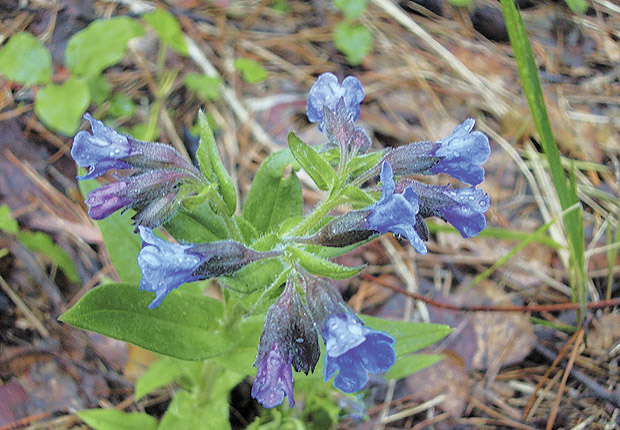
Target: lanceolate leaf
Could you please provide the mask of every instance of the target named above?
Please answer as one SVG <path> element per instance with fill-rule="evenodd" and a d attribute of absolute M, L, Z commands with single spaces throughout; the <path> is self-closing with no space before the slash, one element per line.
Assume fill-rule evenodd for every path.
<path fill-rule="evenodd" d="M 259 234 L 277 230 L 280 224 L 289 218 L 302 215 L 302 201 L 301 184 L 295 172 L 298 168 L 296 161 L 289 150 L 282 150 L 271 155 L 263 162 L 257 172 L 247 196 L 242 215 L 253 224 Z"/>
<path fill-rule="evenodd" d="M 155 430 L 158 425 L 157 420 L 153 417 L 144 413 L 128 413 L 113 409 L 92 409 L 77 412 L 77 415 L 89 426 L 95 430 L 133 430 L 137 429 L 144 430 Z"/>
<path fill-rule="evenodd" d="M 153 298 L 151 293 L 139 291 L 138 285 L 124 284 L 107 284 L 95 288 L 82 297 L 77 304 L 62 315 L 60 320 L 76 327 L 100 333 L 113 338 L 129 342 L 158 353 L 186 360 L 202 360 L 223 354 L 235 347 L 241 341 L 235 333 L 236 329 L 227 329 L 220 322 L 224 316 L 224 307 L 222 302 L 212 298 L 183 294 L 182 289 L 169 294 L 161 305 L 155 309 L 148 309 L 148 305 Z"/>
<path fill-rule="evenodd" d="M 231 179 L 222 162 L 220 156 L 213 134 L 203 111 L 198 112 L 198 120 L 200 131 L 201 143 L 197 151 L 197 155 L 203 174 L 208 180 L 216 180 L 218 184 L 218 191 L 222 198 L 226 204 L 228 211 L 228 215 L 232 216 L 236 209 L 237 204 L 236 191 Z"/>
<path fill-rule="evenodd" d="M 414 354 L 398 358 L 393 367 L 388 370 L 384 376 L 387 379 L 400 379 L 434 364 L 442 359 L 443 355 L 419 354 Z"/>
<path fill-rule="evenodd" d="M 169 222 L 164 225 L 166 229 L 176 240 L 187 243 L 194 243 L 211 242 L 228 238 L 228 234 L 225 223 L 221 217 L 216 215 L 209 207 L 207 202 L 191 212 L 181 209 L 177 213 Z"/>
<path fill-rule="evenodd" d="M 348 267 L 337 264 L 306 251 L 293 247 L 289 247 L 286 251 L 286 253 L 290 258 L 294 260 L 302 267 L 310 273 L 315 275 L 327 277 L 333 279 L 344 279 L 352 277 L 356 275 L 366 267 L 364 266 L 360 266 Z"/>
<path fill-rule="evenodd" d="M 334 170 L 313 148 L 302 141 L 292 131 L 288 135 L 288 144 L 292 154 L 304 170 L 308 173 L 319 189 L 324 190 L 328 190 L 333 183 L 334 175 Z"/>

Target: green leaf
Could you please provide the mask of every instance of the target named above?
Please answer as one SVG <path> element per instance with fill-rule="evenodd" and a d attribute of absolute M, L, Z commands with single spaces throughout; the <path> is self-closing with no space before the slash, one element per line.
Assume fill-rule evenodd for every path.
<path fill-rule="evenodd" d="M 87 76 L 101 73 L 104 69 L 117 63 L 125 56 L 127 43 L 133 38 L 144 35 L 144 29 L 138 21 L 128 17 L 116 17 L 106 20 L 96 20 L 84 29 L 72 36 L 67 45 L 65 59 L 66 64 L 72 73 L 81 76 Z"/>
<path fill-rule="evenodd" d="M 89 76 L 85 80 L 88 87 L 91 100 L 94 105 L 99 106 L 104 102 L 105 102 L 110 95 L 112 90 L 110 84 L 104 76 L 99 74 Z"/>
<path fill-rule="evenodd" d="M 223 82 L 220 77 L 211 77 L 204 74 L 189 73 L 184 76 L 184 83 L 187 88 L 197 93 L 202 99 L 210 101 L 217 101 L 221 96 L 221 87 Z"/>
<path fill-rule="evenodd" d="M 415 354 L 398 358 L 394 366 L 387 371 L 384 376 L 386 380 L 395 379 L 401 379 L 436 363 L 444 358 L 444 355 L 419 354 Z"/>
<path fill-rule="evenodd" d="M 376 203 L 376 199 L 375 199 L 367 192 L 355 186 L 348 185 L 343 188 L 342 194 L 347 198 L 347 203 L 351 204 L 356 208 L 366 207 L 372 204 Z"/>
<path fill-rule="evenodd" d="M 319 189 L 324 190 L 328 190 L 333 183 L 335 175 L 333 168 L 313 148 L 302 141 L 291 131 L 288 135 L 288 144 L 291 152 L 302 168 L 308 173 Z"/>
<path fill-rule="evenodd" d="M 510 41 L 512 46 L 521 82 L 540 140 L 545 156 L 549 164 L 552 180 L 559 199 L 562 210 L 566 210 L 579 202 L 576 188 L 567 184 L 566 176 L 562 164 L 560 152 L 555 141 L 547 113 L 541 86 L 539 81 L 538 72 L 522 18 L 512 0 L 501 0 L 502 8 Z M 568 212 L 564 216 L 564 220 L 569 246 L 571 260 L 569 270 L 571 288 L 573 293 L 573 300 L 581 303 L 585 310 L 587 279 L 585 263 L 585 247 L 582 210 Z"/>
<path fill-rule="evenodd" d="M 272 289 L 276 290 L 285 283 L 286 279 L 291 268 L 284 265 L 282 261 L 274 258 L 274 259 L 265 260 L 252 263 L 235 273 L 234 276 L 217 278 L 218 280 L 227 287 L 224 291 L 227 297 L 229 297 L 248 311 L 256 306 L 255 312 L 261 312 L 264 306 L 257 305 L 257 302 L 266 292 Z M 272 297 L 268 295 L 264 298 L 264 302 L 270 304 L 268 299 Z"/>
<path fill-rule="evenodd" d="M 56 264 L 65 274 L 70 281 L 76 283 L 81 281 L 74 263 L 72 259 L 66 251 L 54 242 L 50 236 L 43 232 L 37 232 L 21 231 L 18 236 L 18 240 L 30 251 L 44 255 Z"/>
<path fill-rule="evenodd" d="M 157 420 L 153 417 L 144 413 L 127 413 L 113 409 L 93 409 L 75 412 L 88 426 L 96 430 L 153 430 L 157 429 L 158 424 Z"/>
<path fill-rule="evenodd" d="M 566 4 L 570 8 L 572 12 L 579 14 L 583 14 L 587 11 L 588 7 L 588 3 L 584 0 L 565 0 Z"/>
<path fill-rule="evenodd" d="M 135 389 L 135 396 L 136 400 L 140 400 L 143 397 L 159 388 L 169 385 L 184 374 L 184 369 L 177 365 L 177 360 L 170 357 L 165 357 L 152 363 L 136 382 Z"/>
<path fill-rule="evenodd" d="M 243 80 L 248 83 L 252 84 L 261 82 L 267 79 L 268 73 L 266 69 L 262 65 L 262 64 L 250 59 L 246 58 L 239 58 L 234 61 L 233 65 L 241 74 Z"/>
<path fill-rule="evenodd" d="M 198 121 L 200 129 L 200 134 L 201 142 L 197 152 L 197 156 L 204 176 L 208 179 L 215 179 L 218 185 L 218 191 L 226 205 L 228 210 L 228 215 L 231 216 L 235 213 L 237 204 L 236 191 L 231 179 L 223 164 L 211 129 L 205 116 L 204 111 L 198 111 Z M 206 168 L 207 164 L 211 168 Z M 211 171 L 213 175 L 209 176 Z"/>
<path fill-rule="evenodd" d="M 47 48 L 37 39 L 31 34 L 27 32 L 21 32 L 12 36 L 0 51 L 0 73 L 10 80 L 25 85 L 31 85 L 39 83 L 46 83 L 50 82 L 52 73 L 51 62 L 51 56 Z"/>
<path fill-rule="evenodd" d="M 366 0 L 334 0 L 334 5 L 344 14 L 347 19 L 354 19 L 358 17 L 363 13 L 366 8 Z"/>
<path fill-rule="evenodd" d="M 113 338 L 129 342 L 151 351 L 186 360 L 202 360 L 226 353 L 236 346 L 240 340 L 236 334 L 238 328 L 224 327 L 220 321 L 224 316 L 224 307 L 222 302 L 209 297 L 198 297 L 192 294 L 184 294 L 182 289 L 176 290 L 169 294 L 161 305 L 155 309 L 148 309 L 148 304 L 153 300 L 152 293 L 139 291 L 138 285 L 124 284 L 106 284 L 95 288 L 86 294 L 70 309 L 61 316 L 60 320 L 79 328 L 97 332 Z"/>
<path fill-rule="evenodd" d="M 187 243 L 193 243 L 212 242 L 229 238 L 228 232 L 224 220 L 210 209 L 209 204 L 206 203 L 189 212 L 184 209 L 179 210 L 171 220 L 164 225 L 166 229 L 176 240 Z"/>
<path fill-rule="evenodd" d="M 289 218 L 302 215 L 303 203 L 301 185 L 295 172 L 299 168 L 294 158 L 289 150 L 283 150 L 272 154 L 266 158 L 258 170 L 248 193 L 243 210 L 243 215 L 256 229 L 259 234 L 277 230 L 281 223 Z"/>
<path fill-rule="evenodd" d="M 471 0 L 448 0 L 449 2 L 450 3 L 456 6 L 466 6 L 470 4 Z"/>
<path fill-rule="evenodd" d="M 225 354 L 214 358 L 214 362 L 234 372 L 245 375 L 252 375 L 255 371 L 253 365 L 257 352 L 260 336 L 262 332 L 264 323 L 265 315 L 253 315 L 243 319 L 244 324 L 240 330 L 239 336 L 243 339 L 237 347 Z"/>
<path fill-rule="evenodd" d="M 367 266 L 360 266 L 348 267 L 337 264 L 306 251 L 293 247 L 288 247 L 285 252 L 286 256 L 294 260 L 302 267 L 310 273 L 315 275 L 327 277 L 333 279 L 346 279 L 355 276 Z"/>
<path fill-rule="evenodd" d="M 337 49 L 344 53 L 351 65 L 359 65 L 370 51 L 373 41 L 373 34 L 368 28 L 360 24 L 352 24 L 346 20 L 337 25 L 333 33 L 334 43 Z"/>
<path fill-rule="evenodd" d="M 96 222 L 101 232 L 111 260 L 121 280 L 128 283 L 138 284 L 142 276 L 137 263 L 137 257 L 142 246 L 142 242 L 139 235 L 133 233 L 132 219 L 132 211 L 123 212 L 117 211 L 106 218 Z M 100 183 L 95 180 L 79 181 L 79 187 L 84 197 L 91 191 L 100 186 Z M 79 173 L 84 174 L 85 170 L 80 168 Z"/>
<path fill-rule="evenodd" d="M 431 324 L 412 322 L 388 320 L 373 317 L 365 315 L 360 315 L 360 317 L 366 325 L 376 330 L 383 331 L 391 335 L 395 340 L 395 351 L 398 357 L 417 351 L 433 344 L 444 338 L 454 330 L 448 326 L 440 324 Z"/>
<path fill-rule="evenodd" d="M 135 115 L 136 110 L 136 106 L 132 98 L 125 94 L 121 93 L 117 93 L 110 99 L 109 114 L 117 118 L 122 118 L 126 119 L 131 118 Z"/>
<path fill-rule="evenodd" d="M 0 207 L 0 231 L 2 231 L 11 234 L 17 234 L 19 231 L 19 227 L 18 223 L 15 219 L 11 217 L 11 212 L 9 206 L 6 204 L 2 204 Z"/>
<path fill-rule="evenodd" d="M 359 155 L 355 157 L 348 163 L 347 168 L 347 173 L 353 177 L 357 177 L 361 175 L 366 172 L 379 163 L 379 162 L 387 152 L 385 150 L 381 150 L 373 152 Z M 339 158 L 339 152 L 337 155 Z"/>
<path fill-rule="evenodd" d="M 176 18 L 169 12 L 163 9 L 158 9 L 153 12 L 142 15 L 142 17 L 157 33 L 161 41 L 165 43 L 178 53 L 185 56 L 188 56 L 188 46 L 180 26 Z"/>
<path fill-rule="evenodd" d="M 75 134 L 78 128 L 80 120 L 90 103 L 89 89 L 86 83 L 80 80 L 71 78 L 60 85 L 50 84 L 40 89 L 36 95 L 35 104 L 35 111 L 42 121 L 52 129 L 65 135 L 69 136 Z"/>

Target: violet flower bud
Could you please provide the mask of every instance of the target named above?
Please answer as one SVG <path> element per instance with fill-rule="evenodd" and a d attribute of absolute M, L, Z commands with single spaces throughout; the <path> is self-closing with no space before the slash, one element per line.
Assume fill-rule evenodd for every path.
<path fill-rule="evenodd" d="M 88 193 L 86 197 L 85 202 L 89 207 L 88 213 L 91 218 L 95 220 L 100 220 L 110 215 L 115 211 L 131 204 L 132 200 L 126 197 L 126 193 L 128 186 L 127 181 L 118 181 L 100 187 Z"/>
<path fill-rule="evenodd" d="M 353 156 L 359 152 L 366 152 L 371 145 L 371 139 L 362 127 L 355 126 L 353 118 L 347 110 L 344 104 L 344 100 L 341 98 L 333 111 L 324 106 L 324 114 L 322 124 L 323 131 L 328 139 L 325 149 L 329 149 L 332 147 L 339 147 L 342 155 L 349 151 Z"/>
<path fill-rule="evenodd" d="M 149 308 L 154 308 L 160 305 L 165 296 L 184 283 L 216 277 L 226 274 L 232 274 L 246 265 L 257 260 L 276 256 L 275 252 L 260 252 L 254 251 L 234 241 L 225 241 L 187 245 L 170 243 L 156 236 L 151 229 L 139 225 L 138 230 L 143 241 L 142 248 L 138 256 L 138 263 L 143 276 L 140 283 L 140 290 L 155 292 L 156 296 Z"/>
<path fill-rule="evenodd" d="M 308 120 L 312 123 L 319 122 L 319 130 L 323 131 L 323 120 L 324 108 L 334 111 L 340 99 L 342 99 L 346 113 L 354 122 L 359 118 L 361 110 L 360 105 L 365 96 L 362 84 L 358 79 L 352 76 L 348 76 L 339 84 L 338 79 L 333 73 L 323 73 L 318 78 L 309 91 L 307 106 L 307 114 Z"/>
<path fill-rule="evenodd" d="M 325 345 L 325 354 L 324 381 L 326 382 L 336 374 L 334 381 L 334 386 L 347 394 L 361 390 L 367 383 L 369 379 L 368 373 L 378 373 L 386 371 L 395 364 L 396 356 L 393 346 L 395 341 L 390 335 L 364 326 L 363 322 L 346 306 L 340 296 L 331 285 L 316 278 L 311 278 L 306 281 L 306 299 L 311 313 L 322 335 Z"/>
<path fill-rule="evenodd" d="M 291 366 L 297 371 L 302 371 L 306 373 L 313 371 L 318 361 L 320 352 L 317 333 L 308 311 L 295 289 L 295 281 L 290 277 L 282 294 L 270 308 L 266 317 L 255 362 L 257 369 L 257 375 L 252 391 L 252 396 L 265 407 L 271 408 L 283 403 L 284 395 L 288 396 L 290 406 L 294 406 Z"/>

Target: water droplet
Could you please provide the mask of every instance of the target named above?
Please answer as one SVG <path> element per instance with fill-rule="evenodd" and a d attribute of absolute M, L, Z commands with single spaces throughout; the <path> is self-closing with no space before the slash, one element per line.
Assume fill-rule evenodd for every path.
<path fill-rule="evenodd" d="M 118 154 L 119 152 L 120 154 L 120 149 L 118 148 L 117 147 L 114 151 L 114 153 Z"/>
<path fill-rule="evenodd" d="M 457 151 L 454 151 L 453 154 L 454 157 L 459 157 L 460 155 L 461 154 Z"/>
<path fill-rule="evenodd" d="M 475 199 L 476 198 L 472 195 L 471 195 L 468 197 L 470 201 L 474 201 Z"/>
<path fill-rule="evenodd" d="M 303 343 L 304 341 L 305 340 L 301 337 L 300 337 L 296 339 L 296 342 L 299 343 Z"/>
<path fill-rule="evenodd" d="M 179 257 L 178 260 L 179 263 L 183 263 L 184 259 L 183 257 Z"/>
<path fill-rule="evenodd" d="M 114 152 L 112 150 L 109 154 L 109 156 L 114 156 Z"/>
<path fill-rule="evenodd" d="M 480 201 L 479 204 L 481 207 L 485 206 L 485 202 L 484 201 Z"/>

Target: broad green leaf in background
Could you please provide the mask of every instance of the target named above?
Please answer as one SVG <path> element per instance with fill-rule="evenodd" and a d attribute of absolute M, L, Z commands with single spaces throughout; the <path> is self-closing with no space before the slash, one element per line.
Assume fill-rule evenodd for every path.
<path fill-rule="evenodd" d="M 343 12 L 344 16 L 348 19 L 354 19 L 358 17 L 363 13 L 366 8 L 366 0 L 334 0 L 334 4 L 339 10 Z"/>
<path fill-rule="evenodd" d="M 2 204 L 0 207 L 0 231 L 2 231 L 11 234 L 17 234 L 19 230 L 19 226 L 17 221 L 11 217 L 11 210 L 7 204 Z"/>
<path fill-rule="evenodd" d="M 90 103 L 90 94 L 87 84 L 81 80 L 71 78 L 60 85 L 50 84 L 40 89 L 36 95 L 35 104 L 35 112 L 44 123 L 53 130 L 68 136 L 72 135 L 77 131 L 80 120 Z"/>
<path fill-rule="evenodd" d="M 370 29 L 360 24 L 353 24 L 347 21 L 343 21 L 337 25 L 333 33 L 334 43 L 337 49 L 344 53 L 347 59 L 351 65 L 359 65 L 370 51 L 373 41 L 373 35 Z"/>
<path fill-rule="evenodd" d="M 171 357 L 165 357 L 152 363 L 144 373 L 140 376 L 135 385 L 135 393 L 134 393 L 136 400 L 140 400 L 141 398 L 157 389 L 168 385 L 179 378 L 184 374 L 184 369 L 177 365 L 177 360 Z"/>
<path fill-rule="evenodd" d="M 115 17 L 105 20 L 96 20 L 84 29 L 72 36 L 67 45 L 65 56 L 65 61 L 71 72 L 80 76 L 88 76 L 101 73 L 104 69 L 117 63 L 125 56 L 128 40 L 144 35 L 144 29 L 138 21 L 129 17 Z"/>
<path fill-rule="evenodd" d="M 178 53 L 187 56 L 188 54 L 188 50 L 187 43 L 178 21 L 170 12 L 162 9 L 158 9 L 153 12 L 144 14 L 142 17 L 157 33 L 162 42 L 166 43 L 168 45 Z"/>
<path fill-rule="evenodd" d="M 199 162 L 204 176 L 210 180 L 215 179 L 218 185 L 218 192 L 226 205 L 228 215 L 231 216 L 235 213 L 237 204 L 236 191 L 230 176 L 224 166 L 222 161 L 211 129 L 205 115 L 201 109 L 198 113 L 198 122 L 200 130 L 200 136 L 201 142 L 197 152 L 197 158 Z M 208 176 L 211 171 L 215 177 Z M 210 168 L 202 167 L 208 165 Z"/>
<path fill-rule="evenodd" d="M 290 247 L 285 250 L 285 255 L 289 255 L 293 259 L 302 267 L 310 273 L 314 275 L 327 277 L 333 279 L 346 279 L 355 276 L 367 266 L 355 266 L 351 267 L 339 265 L 309 252 L 294 247 Z"/>
<path fill-rule="evenodd" d="M 137 284 L 141 281 L 142 275 L 137 263 L 137 257 L 142 246 L 142 242 L 138 234 L 133 233 L 133 227 L 131 224 L 132 211 L 127 211 L 123 213 L 119 210 L 104 219 L 97 221 L 97 224 L 100 229 L 111 260 L 121 280 L 128 283 Z M 79 181 L 79 188 L 84 196 L 102 184 L 95 180 Z M 78 170 L 80 175 L 84 174 L 85 170 L 81 168 Z"/>
<path fill-rule="evenodd" d="M 19 233 L 18 238 L 21 244 L 31 251 L 36 253 L 43 254 L 56 264 L 65 274 L 70 281 L 76 283 L 81 281 L 74 263 L 72 259 L 66 251 L 52 240 L 50 236 L 43 232 L 37 232 L 23 231 Z"/>
<path fill-rule="evenodd" d="M 236 333 L 238 328 L 224 327 L 220 322 L 224 316 L 224 306 L 222 302 L 210 297 L 198 297 L 192 294 L 183 294 L 183 290 L 176 290 L 169 294 L 160 306 L 154 309 L 147 308 L 154 297 L 153 293 L 140 291 L 137 285 L 127 284 L 105 284 L 89 291 L 70 309 L 60 317 L 61 321 L 83 329 L 97 332 L 113 338 L 129 342 L 151 351 L 186 360 L 201 360 L 224 354 L 236 346 L 240 341 Z"/>
<path fill-rule="evenodd" d="M 223 355 L 214 358 L 213 361 L 231 371 L 241 374 L 250 375 L 256 371 L 253 365 L 257 352 L 260 337 L 264 323 L 264 315 L 253 315 L 244 318 L 240 331 L 239 336 L 243 339 L 240 344 L 230 351 Z"/>
<path fill-rule="evenodd" d="M 76 412 L 77 415 L 89 426 L 95 430 L 156 430 L 158 425 L 157 419 L 145 413 L 128 413 L 113 409 L 91 409 Z"/>
<path fill-rule="evenodd" d="M 397 357 L 401 357 L 406 354 L 412 353 L 431 345 L 437 342 L 445 337 L 454 330 L 448 326 L 440 324 L 431 324 L 403 321 L 387 320 L 364 315 L 359 315 L 360 317 L 367 326 L 375 330 L 383 331 L 391 335 L 396 341 L 394 347 Z"/>
<path fill-rule="evenodd" d="M 90 96 L 92 103 L 99 107 L 102 104 L 107 100 L 110 95 L 112 90 L 111 85 L 103 75 L 99 74 L 95 74 L 86 78 L 85 81 L 88 87 Z"/>
<path fill-rule="evenodd" d="M 587 11 L 588 7 L 588 4 L 586 0 L 565 0 L 566 3 L 571 10 L 575 13 L 579 14 L 583 14 Z"/>
<path fill-rule="evenodd" d="M 52 73 L 51 62 L 51 56 L 48 50 L 38 39 L 28 32 L 21 32 L 12 36 L 6 44 L 0 50 L 0 73 L 10 80 L 25 85 L 41 84 L 50 82 Z"/>
<path fill-rule="evenodd" d="M 471 2 L 471 0 L 448 0 L 448 2 L 456 6 L 466 6 L 470 4 Z"/>
<path fill-rule="evenodd" d="M 399 379 L 405 377 L 434 364 L 442 359 L 444 355 L 426 354 L 413 354 L 399 357 L 393 367 L 388 370 L 384 375 L 385 379 Z"/>
<path fill-rule="evenodd" d="M 308 173 L 319 189 L 324 190 L 328 190 L 333 182 L 335 174 L 333 168 L 310 146 L 305 143 L 296 136 L 293 131 L 288 134 L 288 144 L 291 152 L 302 168 Z"/>
<path fill-rule="evenodd" d="M 223 82 L 220 77 L 211 77 L 204 74 L 192 73 L 187 73 L 184 78 L 184 83 L 186 87 L 199 95 L 202 99 L 210 101 L 217 101 L 221 96 L 221 87 Z"/>
<path fill-rule="evenodd" d="M 267 308 L 279 294 L 284 283 L 292 268 L 284 266 L 281 260 L 275 258 L 249 264 L 235 274 L 234 276 L 218 278 L 218 281 L 225 286 L 224 293 L 227 303 L 231 300 L 238 304 L 248 311 L 253 310 L 254 315 L 262 312 L 266 312 Z"/>
<path fill-rule="evenodd" d="M 261 63 L 248 58 L 239 58 L 234 60 L 234 66 L 241 74 L 243 80 L 248 83 L 252 84 L 261 82 L 267 79 L 268 73 Z"/>
<path fill-rule="evenodd" d="M 122 118 L 126 119 L 131 118 L 135 115 L 136 109 L 136 105 L 131 97 L 125 94 L 121 93 L 116 93 L 111 98 L 108 112 L 115 118 Z"/>
<path fill-rule="evenodd" d="M 263 234 L 269 231 L 276 231 L 282 222 L 289 218 L 302 215 L 303 202 L 300 182 L 295 172 L 299 167 L 296 161 L 289 150 L 282 150 L 271 155 L 265 159 L 258 170 L 248 193 L 243 210 L 243 215 L 256 229 L 259 234 Z"/>

